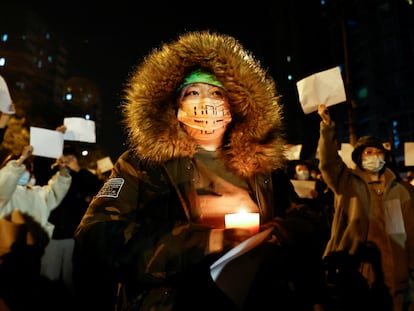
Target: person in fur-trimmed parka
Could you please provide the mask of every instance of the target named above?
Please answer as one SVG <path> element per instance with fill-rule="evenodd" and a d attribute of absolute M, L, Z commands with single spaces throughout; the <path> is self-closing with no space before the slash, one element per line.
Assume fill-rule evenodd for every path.
<path fill-rule="evenodd" d="M 101 297 L 90 306 L 98 310 L 113 310 L 104 298 L 114 299 L 115 289 L 99 287 L 97 283 L 123 282 L 121 297 L 127 297 L 127 306 L 118 300 L 117 310 L 170 310 L 175 303 L 177 285 L 183 276 L 208 257 L 227 251 L 251 235 L 249 230 L 225 229 L 224 214 L 237 212 L 243 207 L 246 211 L 260 213 L 260 222 L 263 228 L 276 217 L 274 191 L 276 181 L 272 179 L 272 174 L 285 166 L 282 111 L 274 81 L 252 56 L 233 37 L 205 31 L 182 34 L 179 39 L 152 51 L 132 73 L 126 87 L 123 108 L 124 119 L 128 134 L 130 150 L 125 152 L 117 161 L 109 179 L 91 203 L 75 234 L 75 283 L 79 285 L 80 296 Z M 201 301 L 193 308 L 200 310 L 209 305 L 208 301 Z M 232 306 L 223 303 L 220 308 L 231 310 Z M 92 285 L 89 281 L 100 279 Z"/>

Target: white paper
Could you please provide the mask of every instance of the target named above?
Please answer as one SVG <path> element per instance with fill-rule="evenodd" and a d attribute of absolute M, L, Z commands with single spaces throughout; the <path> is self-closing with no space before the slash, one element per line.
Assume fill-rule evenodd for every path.
<path fill-rule="evenodd" d="M 405 229 L 404 222 L 402 214 L 400 200 L 398 199 L 394 199 L 390 200 L 384 201 L 384 215 L 386 227 L 386 232 L 390 234 L 403 234 L 405 233 Z"/>
<path fill-rule="evenodd" d="M 302 144 L 297 144 L 299 145 L 287 145 L 285 148 L 285 156 L 287 160 L 299 160 L 302 147 Z"/>
<path fill-rule="evenodd" d="M 78 141 L 91 143 L 95 143 L 96 141 L 95 126 L 95 122 L 91 120 L 87 120 L 83 118 L 77 117 L 73 117 L 71 118 L 64 118 L 64 124 L 67 128 L 64 134 L 64 140 L 74 141 Z"/>
<path fill-rule="evenodd" d="M 46 129 L 42 128 L 34 127 L 30 127 L 30 143 L 33 147 L 33 155 L 46 157 L 55 159 L 60 157 L 63 153 L 64 141 L 62 133 L 55 130 Z"/>
<path fill-rule="evenodd" d="M 291 181 L 294 187 L 295 192 L 297 193 L 300 198 L 304 198 L 313 199 L 312 194 L 312 190 L 315 190 L 315 186 L 316 182 L 311 180 L 296 180 L 292 179 Z"/>
<path fill-rule="evenodd" d="M 16 111 L 11 111 L 9 110 L 10 106 L 12 103 L 12 101 L 7 84 L 3 77 L 0 74 L 0 111 L 1 111 L 7 114 L 14 114 L 15 112 Z"/>
<path fill-rule="evenodd" d="M 341 103 L 346 101 L 346 95 L 342 77 L 339 66 L 313 74 L 301 80 L 296 83 L 300 102 L 305 115 L 318 110 L 317 109 L 320 104 L 325 104 L 326 106 L 330 106 Z"/>
<path fill-rule="evenodd" d="M 113 168 L 113 164 L 110 157 L 105 157 L 98 160 L 97 161 L 97 168 L 99 169 L 101 173 L 104 173 L 111 170 Z"/>
<path fill-rule="evenodd" d="M 266 230 L 258 233 L 254 235 L 229 251 L 221 257 L 210 266 L 210 274 L 213 280 L 216 281 L 220 274 L 223 268 L 231 261 L 247 252 L 260 244 L 267 239 L 267 238 L 272 231 L 272 227 Z"/>
<path fill-rule="evenodd" d="M 414 142 L 405 142 L 404 145 L 404 156 L 405 166 L 414 166 Z"/>

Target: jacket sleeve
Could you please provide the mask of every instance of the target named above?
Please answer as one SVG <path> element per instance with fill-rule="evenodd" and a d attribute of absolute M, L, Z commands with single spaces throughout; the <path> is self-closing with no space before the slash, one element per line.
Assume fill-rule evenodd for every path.
<path fill-rule="evenodd" d="M 186 219 L 176 192 L 160 167 L 152 168 L 140 166 L 139 162 L 128 153 L 124 153 L 116 162 L 111 176 L 92 201 L 87 210 L 75 234 L 77 260 L 92 260 L 95 264 L 99 263 L 113 274 L 117 278 L 133 278 L 141 282 L 159 282 L 171 275 L 181 271 L 193 263 L 202 260 L 208 239 L 209 229 L 204 226 L 189 223 Z"/>
<path fill-rule="evenodd" d="M 21 166 L 16 165 L 16 160 L 10 160 L 0 171 L 0 208 L 2 208 L 11 198 L 16 188 L 19 179 L 25 170 L 24 165 L 19 165 Z"/>
<path fill-rule="evenodd" d="M 44 197 L 46 204 L 48 208 L 49 212 L 56 208 L 65 197 L 69 189 L 72 180 L 72 176 L 63 176 L 58 172 L 49 180 L 47 185 L 41 186 L 41 192 Z"/>
<path fill-rule="evenodd" d="M 347 174 L 348 170 L 345 164 L 341 158 L 338 153 L 339 144 L 336 138 L 335 124 L 332 120 L 330 125 L 327 125 L 323 122 L 320 123 L 320 135 L 318 143 L 319 159 L 319 168 L 326 183 L 334 192 L 338 192 L 340 185 L 340 181 L 344 181 L 344 174 Z"/>

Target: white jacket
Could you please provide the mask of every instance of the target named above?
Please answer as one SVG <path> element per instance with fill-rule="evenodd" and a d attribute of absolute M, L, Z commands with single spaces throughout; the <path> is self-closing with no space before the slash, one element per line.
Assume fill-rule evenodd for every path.
<path fill-rule="evenodd" d="M 48 218 L 52 210 L 58 206 L 68 192 L 72 180 L 72 176 L 63 176 L 58 172 L 50 179 L 47 185 L 27 187 L 18 185 L 18 182 L 25 169 L 24 165 L 17 166 L 16 160 L 10 160 L 0 171 L 0 217 L 4 217 L 17 209 L 33 217 L 46 231 L 51 238 L 54 225 L 48 222 Z"/>

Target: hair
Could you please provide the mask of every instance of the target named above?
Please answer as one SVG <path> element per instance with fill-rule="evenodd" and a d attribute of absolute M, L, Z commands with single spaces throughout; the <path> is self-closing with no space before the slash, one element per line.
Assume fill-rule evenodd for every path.
<path fill-rule="evenodd" d="M 79 151 L 74 146 L 70 145 L 65 145 L 63 150 L 63 154 L 64 156 L 71 155 L 75 156 L 78 160 L 79 158 Z"/>

